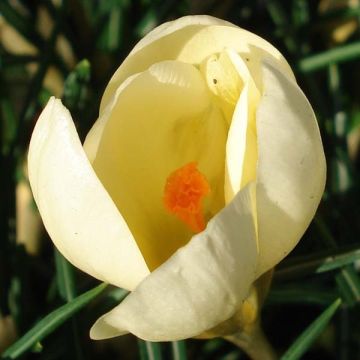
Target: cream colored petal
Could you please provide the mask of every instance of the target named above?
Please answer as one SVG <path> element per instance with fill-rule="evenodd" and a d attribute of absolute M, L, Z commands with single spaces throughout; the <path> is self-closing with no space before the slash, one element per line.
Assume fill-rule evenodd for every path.
<path fill-rule="evenodd" d="M 264 39 L 252 33 L 238 27 L 234 27 L 214 25 L 203 28 L 199 30 L 190 38 L 186 42 L 179 51 L 176 58 L 179 60 L 196 64 L 200 63 L 211 54 L 220 52 L 225 49 L 230 49 L 239 54 L 246 63 L 249 71 L 258 89 L 261 91 L 262 87 L 261 68 L 261 61 L 265 56 L 273 60 L 281 70 L 289 76 L 293 78 L 294 76 L 288 64 L 279 51 Z M 164 40 L 158 41 L 162 43 Z"/>
<path fill-rule="evenodd" d="M 96 278 L 130 290 L 136 287 L 140 281 L 148 275 L 149 271 L 139 250 L 126 224 L 109 196 L 96 176 L 83 150 L 70 114 L 60 101 L 51 98 L 38 120 L 31 139 L 28 160 L 30 184 L 38 207 L 48 233 L 62 254 L 73 264 Z"/>
<path fill-rule="evenodd" d="M 258 269 L 258 276 L 273 267 L 293 249 L 305 231 L 314 215 L 321 198 L 324 189 L 326 173 L 326 164 L 322 144 L 316 119 L 310 104 L 296 83 L 268 62 L 264 62 L 263 73 L 264 92 L 257 111 L 258 160 L 257 179 L 257 208 L 259 232 L 260 259 Z"/>
<path fill-rule="evenodd" d="M 246 79 L 240 71 L 237 68 L 233 62 L 228 49 L 220 53 L 214 54 L 206 58 L 204 62 L 200 65 L 200 69 L 205 78 L 209 89 L 214 96 L 214 102 L 221 108 L 229 125 L 231 122 L 235 107 L 238 101 Z M 235 56 L 240 58 L 235 52 Z M 250 75 L 248 71 L 248 78 Z"/>
<path fill-rule="evenodd" d="M 111 112 L 119 96 L 124 89 L 131 84 L 131 82 L 140 74 L 136 74 L 126 79 L 119 87 L 105 109 L 89 131 L 86 137 L 85 141 L 83 145 L 84 150 L 88 158 L 91 163 L 95 160 L 98 149 L 103 133 L 104 129 L 108 122 L 111 116 Z"/>
<path fill-rule="evenodd" d="M 85 152 L 91 164 L 95 160 L 98 149 L 104 129 L 107 123 L 109 116 L 109 111 L 112 108 L 108 106 L 103 113 L 101 117 L 97 119 L 92 127 L 86 136 L 83 146 Z"/>
<path fill-rule="evenodd" d="M 244 60 L 236 53 L 231 49 L 227 49 L 228 56 L 245 85 L 237 102 L 232 118 L 226 146 L 226 161 L 225 184 L 225 196 L 226 202 L 230 201 L 236 193 L 250 182 L 256 180 L 257 154 L 257 146 L 256 123 L 255 115 L 260 96 L 259 92 L 248 69 Z"/>
<path fill-rule="evenodd" d="M 243 173 L 246 148 L 246 139 L 249 117 L 248 99 L 249 97 L 249 87 L 248 83 L 243 90 L 238 101 L 233 115 L 233 119 L 230 126 L 226 148 L 226 160 L 225 183 L 224 187 L 225 189 L 225 202 L 227 203 L 232 200 L 235 195 L 239 190 Z"/>
<path fill-rule="evenodd" d="M 254 278 L 257 256 L 255 234 L 253 200 L 255 193 L 255 187 L 252 183 L 237 194 L 233 201 L 210 221 L 205 231 L 193 237 L 187 245 L 179 250 L 165 263 L 144 280 L 135 291 L 130 294 L 122 303 L 99 319 L 91 329 L 90 336 L 94 339 L 102 339 L 116 336 L 130 332 L 143 339 L 153 341 L 165 341 L 183 339 L 195 336 L 231 317 L 241 305 L 247 295 Z"/>
<path fill-rule="evenodd" d="M 237 26 L 229 22 L 212 16 L 206 15 L 196 15 L 194 16 L 185 16 L 175 20 L 164 23 L 160 25 L 148 33 L 145 37 L 140 40 L 132 50 L 129 55 L 133 55 L 134 54 L 155 41 L 172 33 L 181 30 L 186 27 L 191 26 L 195 26 L 199 25 L 204 26 L 216 25 L 231 26 L 235 27 Z"/>
<path fill-rule="evenodd" d="M 203 203 L 204 214 L 207 220 L 220 210 L 224 205 L 223 187 L 225 150 L 227 131 L 227 125 L 219 109 L 211 103 L 211 97 L 200 71 L 192 65 L 175 61 L 166 61 L 156 64 L 137 76 L 118 92 L 106 122 L 93 166 L 99 178 L 109 193 L 128 225 L 151 271 L 167 260 L 178 248 L 186 244 L 193 234 L 188 226 L 167 210 L 164 204 L 164 188 L 170 173 L 191 162 L 197 162 L 198 168 L 205 176 L 212 190 Z"/>
<path fill-rule="evenodd" d="M 208 56 L 222 51 L 226 48 L 232 48 L 246 60 L 256 83 L 262 84 L 259 72 L 261 61 L 264 56 L 269 56 L 273 58 L 284 72 L 293 77 L 292 71 L 286 61 L 276 48 L 263 39 L 256 35 L 227 22 L 207 16 L 188 16 L 162 25 L 147 35 L 134 49 L 115 73 L 109 83 L 102 98 L 100 114 L 111 99 L 118 86 L 128 77 L 135 73 L 142 72 L 154 63 L 166 60 L 177 60 L 194 64 L 201 64 Z"/>

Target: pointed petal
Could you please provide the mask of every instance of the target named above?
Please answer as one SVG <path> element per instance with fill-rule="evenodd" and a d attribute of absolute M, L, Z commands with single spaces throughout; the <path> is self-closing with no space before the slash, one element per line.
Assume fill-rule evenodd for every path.
<path fill-rule="evenodd" d="M 326 173 L 326 166 L 322 144 L 316 119 L 310 104 L 301 90 L 295 82 L 268 62 L 263 63 L 263 77 L 264 91 L 257 112 L 258 159 L 257 180 L 257 203 L 260 255 L 258 271 L 258 276 L 273 267 L 293 249 L 305 231 L 314 215 L 321 198 L 324 189 Z"/>
<path fill-rule="evenodd" d="M 225 189 L 225 202 L 227 203 L 232 200 L 235 195 L 240 189 L 244 166 L 247 139 L 246 139 L 248 124 L 249 126 L 249 110 L 248 106 L 249 90 L 249 85 L 246 84 L 237 103 L 233 116 L 229 130 L 227 143 L 226 146 L 226 156 Z"/>
<path fill-rule="evenodd" d="M 256 172 L 258 152 L 257 147 L 256 122 L 255 117 L 256 109 L 259 99 L 259 93 L 254 84 L 251 78 L 249 78 L 242 92 L 235 108 L 228 134 L 228 138 L 226 146 L 226 162 L 225 185 L 225 198 L 226 202 L 230 201 L 236 193 L 250 182 L 256 180 Z"/>
<path fill-rule="evenodd" d="M 30 145 L 28 160 L 30 184 L 38 207 L 48 233 L 62 254 L 73 264 L 96 278 L 127 289 L 134 289 L 138 283 L 148 275 L 149 271 L 139 250 L 125 222 L 102 185 L 96 176 L 83 150 L 70 114 L 60 101 L 51 98 L 39 118 L 33 133 Z"/>
<path fill-rule="evenodd" d="M 244 86 L 241 93 L 232 116 L 226 147 L 225 196 L 226 203 L 232 200 L 235 194 L 250 182 L 256 180 L 257 156 L 256 114 L 256 110 L 260 97 L 259 92 L 246 65 L 245 61 L 231 49 L 227 49 L 228 56 L 234 68 L 242 79 Z"/>
<path fill-rule="evenodd" d="M 256 238 L 254 220 L 254 195 L 255 187 L 252 183 L 237 194 L 233 201 L 210 221 L 205 231 L 193 237 L 187 245 L 180 249 L 165 263 L 152 273 L 118 306 L 98 320 L 91 330 L 90 336 L 94 339 L 101 339 L 131 332 L 141 338 L 152 341 L 176 340 L 195 336 L 225 320 L 232 316 L 247 295 L 254 278 L 257 257 Z"/>

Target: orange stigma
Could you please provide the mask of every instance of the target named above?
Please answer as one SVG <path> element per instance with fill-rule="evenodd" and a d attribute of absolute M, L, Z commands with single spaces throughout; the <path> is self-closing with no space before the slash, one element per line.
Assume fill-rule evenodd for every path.
<path fill-rule="evenodd" d="M 191 162 L 179 168 L 169 175 L 166 182 L 164 192 L 164 204 L 167 210 L 177 216 L 182 221 L 193 231 L 196 233 L 203 231 L 205 228 L 205 221 L 202 206 L 202 200 L 210 191 L 210 187 L 208 182 L 204 175 L 197 169 L 197 162 Z"/>

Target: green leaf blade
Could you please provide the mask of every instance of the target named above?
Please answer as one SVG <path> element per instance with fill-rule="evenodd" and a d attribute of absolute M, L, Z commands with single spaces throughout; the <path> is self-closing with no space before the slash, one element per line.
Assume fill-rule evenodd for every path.
<path fill-rule="evenodd" d="M 147 341 L 141 340 L 143 339 L 138 339 L 138 342 L 140 357 L 141 360 L 162 360 L 161 347 L 161 343 Z"/>
<path fill-rule="evenodd" d="M 172 352 L 173 360 L 185 360 L 187 359 L 186 346 L 186 342 L 184 341 L 174 341 L 171 343 L 172 347 Z"/>
<path fill-rule="evenodd" d="M 312 344 L 321 333 L 329 322 L 337 310 L 341 303 L 341 299 L 336 299 L 330 306 L 324 310 L 322 314 L 311 323 L 308 327 L 296 340 L 285 353 L 281 358 L 281 360 L 293 360 L 300 359 L 303 354 L 309 349 Z"/>
<path fill-rule="evenodd" d="M 55 256 L 56 272 L 58 288 L 60 294 L 63 300 L 67 302 L 73 300 L 76 296 L 73 268 L 71 264 L 67 261 L 57 249 L 55 249 Z"/>
<path fill-rule="evenodd" d="M 37 343 L 43 339 L 63 323 L 74 314 L 81 309 L 102 292 L 108 285 L 104 283 L 88 291 L 66 304 L 60 307 L 43 318 L 31 329 L 5 351 L 2 355 L 1 359 L 16 359 Z"/>

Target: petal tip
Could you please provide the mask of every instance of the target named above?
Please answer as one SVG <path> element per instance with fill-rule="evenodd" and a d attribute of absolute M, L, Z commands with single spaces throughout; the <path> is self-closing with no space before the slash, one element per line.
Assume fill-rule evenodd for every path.
<path fill-rule="evenodd" d="M 106 314 L 105 314 L 96 321 L 91 328 L 90 331 L 89 335 L 92 340 L 101 340 L 115 337 L 123 335 L 129 333 L 125 330 L 119 329 L 109 324 L 106 320 Z"/>

